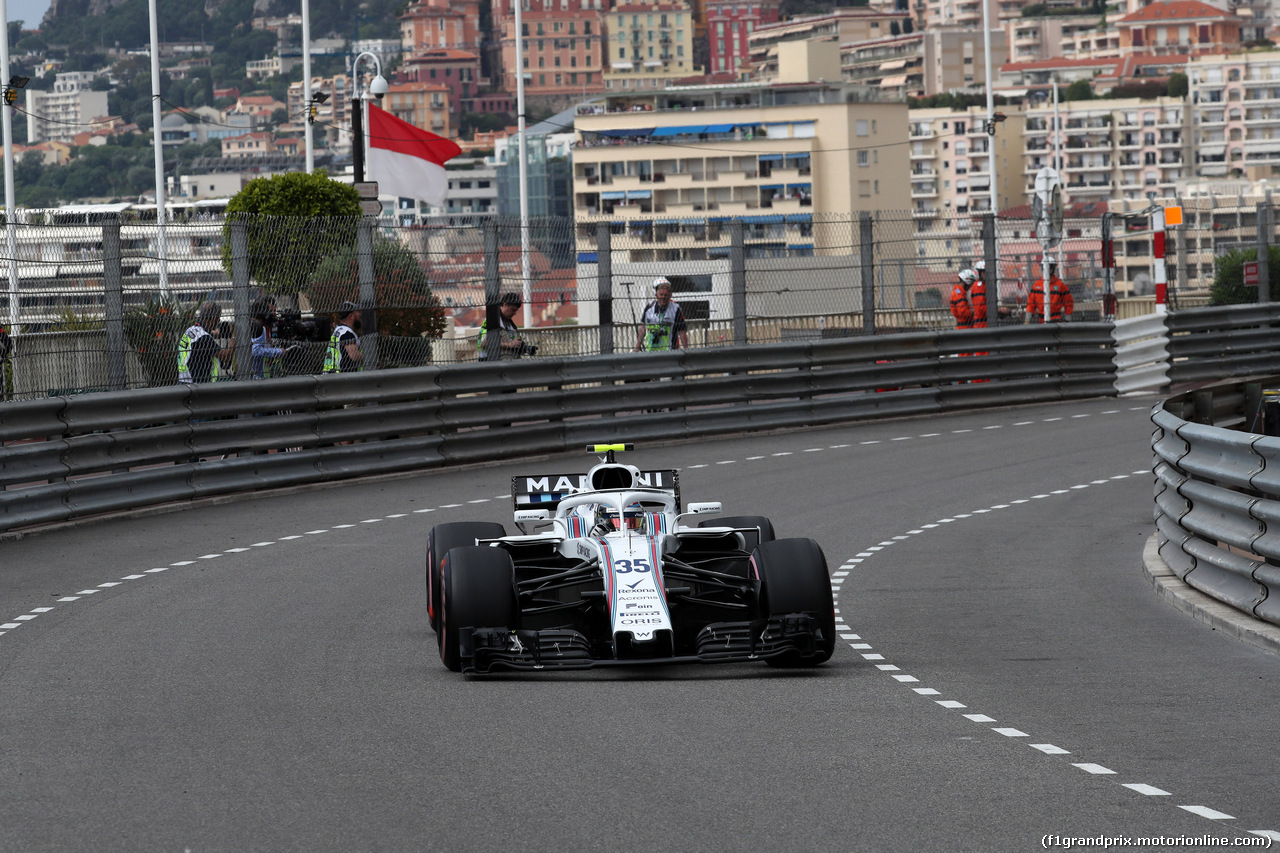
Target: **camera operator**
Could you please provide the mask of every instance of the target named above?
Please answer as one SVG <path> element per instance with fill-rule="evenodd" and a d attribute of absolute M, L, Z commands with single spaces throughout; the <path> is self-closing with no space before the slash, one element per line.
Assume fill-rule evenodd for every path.
<path fill-rule="evenodd" d="M 536 355 L 537 347 L 525 343 L 519 335 L 519 330 L 513 319 L 522 306 L 522 299 L 516 292 L 504 293 L 499 303 L 499 359 L 516 359 L 526 355 Z M 485 343 L 489 330 L 487 319 L 480 327 L 480 335 L 477 341 L 477 354 L 480 361 L 488 361 L 489 354 Z"/>
<path fill-rule="evenodd" d="M 255 300 L 251 308 L 251 326 L 252 344 L 251 357 L 252 379 L 261 379 L 283 375 L 281 361 L 285 350 L 272 344 L 272 330 L 277 320 L 275 299 L 268 295 L 264 295 Z"/>
<path fill-rule="evenodd" d="M 183 384 L 215 382 L 223 378 L 223 372 L 226 364 L 230 364 L 234 351 L 234 336 L 226 347 L 221 347 L 215 334 L 220 335 L 227 331 L 221 327 L 221 306 L 211 301 L 203 304 L 198 311 L 196 321 L 183 334 L 179 341 L 177 356 L 178 382 Z"/>

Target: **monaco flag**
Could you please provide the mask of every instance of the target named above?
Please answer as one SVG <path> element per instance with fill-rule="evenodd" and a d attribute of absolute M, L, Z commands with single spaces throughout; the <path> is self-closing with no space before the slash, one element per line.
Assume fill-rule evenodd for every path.
<path fill-rule="evenodd" d="M 370 103 L 368 110 L 368 127 L 369 141 L 366 173 L 369 180 L 377 181 L 383 193 L 422 200 L 436 206 L 443 206 L 447 191 L 446 162 L 461 153 L 460 147 L 452 141 L 419 128 Z"/>

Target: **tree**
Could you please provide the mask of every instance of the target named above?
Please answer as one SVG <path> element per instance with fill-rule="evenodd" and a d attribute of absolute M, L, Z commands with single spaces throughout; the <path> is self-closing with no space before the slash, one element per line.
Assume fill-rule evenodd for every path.
<path fill-rule="evenodd" d="M 252 180 L 228 202 L 222 242 L 223 265 L 228 275 L 232 273 L 232 223 L 247 223 L 250 273 L 266 292 L 283 296 L 293 296 L 309 287 L 316 267 L 325 257 L 343 252 L 354 245 L 360 198 L 354 187 L 331 180 L 323 170 L 312 174 L 290 173 Z"/>
<path fill-rule="evenodd" d="M 1071 82 L 1066 89 L 1063 95 L 1063 101 L 1089 100 L 1094 98 L 1094 94 L 1091 82 L 1088 80 L 1082 79 Z"/>
<path fill-rule="evenodd" d="M 1210 290 L 1210 305 L 1220 305 L 1254 303 L 1258 300 L 1257 288 L 1244 286 L 1243 267 L 1246 262 L 1257 261 L 1257 248 L 1231 250 L 1217 257 L 1215 275 Z M 1271 301 L 1280 300 L 1280 246 L 1268 246 L 1269 293 Z"/>
<path fill-rule="evenodd" d="M 1167 92 L 1169 97 L 1181 98 L 1185 99 L 1188 95 L 1189 91 L 1189 82 L 1188 77 L 1185 73 L 1179 72 L 1175 72 L 1169 75 Z"/>
<path fill-rule="evenodd" d="M 373 248 L 373 261 L 378 333 L 384 336 L 414 337 L 423 336 L 437 338 L 442 335 L 445 324 L 445 312 L 438 299 L 431 291 L 429 279 L 415 255 L 398 242 L 376 238 Z M 317 265 L 311 287 L 311 302 L 317 311 L 334 312 L 344 300 L 359 301 L 358 253 L 355 245 L 349 245 L 343 252 L 326 258 Z"/>

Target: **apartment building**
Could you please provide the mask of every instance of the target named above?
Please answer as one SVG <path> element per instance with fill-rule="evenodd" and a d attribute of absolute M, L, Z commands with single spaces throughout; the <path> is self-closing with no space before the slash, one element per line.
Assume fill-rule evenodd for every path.
<path fill-rule="evenodd" d="M 1280 173 L 1280 51 L 1194 57 L 1187 65 L 1198 174 L 1210 177 L 1239 176 L 1262 177 Z"/>
<path fill-rule="evenodd" d="M 1036 173 L 1046 165 L 1059 168 L 1066 200 L 1075 203 L 1118 199 L 1141 200 L 1149 194 L 1172 195 L 1178 182 L 1194 173 L 1192 124 L 1188 102 L 1178 98 L 1138 99 L 1132 98 L 1064 102 L 1057 107 L 1059 123 L 1055 124 L 1054 107 L 1048 103 L 1026 109 L 1024 125 L 1024 173 L 1026 192 L 1032 190 Z"/>
<path fill-rule="evenodd" d="M 980 28 L 983 26 L 983 15 L 982 0 L 925 0 L 918 5 L 923 6 L 923 25 L 926 30 L 942 27 Z M 993 25 L 1004 17 L 1018 17 L 1021 13 L 1021 4 L 1007 4 L 1008 8 L 998 0 L 986 0 L 988 5 L 987 12 L 989 21 Z"/>
<path fill-rule="evenodd" d="M 434 49 L 449 48 L 467 50 L 477 50 L 482 42 L 480 27 L 480 0 L 417 0 L 400 15 L 401 48 L 405 54 L 411 55 Z"/>
<path fill-rule="evenodd" d="M 684 0 L 654 2 L 618 3 L 605 17 L 607 36 L 604 49 L 606 68 L 604 74 L 605 90 L 654 90 L 677 80 L 702 73 L 702 69 L 693 63 L 693 41 L 696 23 L 692 5 Z"/>
<path fill-rule="evenodd" d="M 444 85 L 448 90 L 450 103 L 455 116 L 459 115 L 468 101 L 478 95 L 482 84 L 480 55 L 476 52 L 449 48 L 426 51 L 407 58 L 399 74 L 401 82 L 415 82 L 432 85 Z"/>
<path fill-rule="evenodd" d="M 25 90 L 27 121 L 27 142 L 32 145 L 46 141 L 70 142 L 76 134 L 92 129 L 93 120 L 108 118 L 107 92 L 91 90 L 92 81 L 97 75 L 93 72 L 60 72 L 55 79 L 53 91 Z"/>
<path fill-rule="evenodd" d="M 448 137 L 452 135 L 450 119 L 450 92 L 447 86 L 418 82 L 392 83 L 379 105 L 399 118 L 413 125 L 441 136 Z"/>
<path fill-rule="evenodd" d="M 972 216 L 992 210 L 992 185 L 989 156 L 993 147 L 996 153 L 996 210 L 1004 210 L 1025 203 L 1023 156 L 1022 112 L 1012 108 L 999 108 L 1005 120 L 994 122 L 994 134 L 988 133 L 986 109 L 981 106 L 958 110 L 947 108 L 913 109 L 909 111 L 909 142 L 911 206 L 916 236 L 915 255 L 922 259 L 981 255 L 979 226 Z"/>
<path fill-rule="evenodd" d="M 1241 43 L 1242 18 L 1233 13 L 1197 0 L 1158 0 L 1121 18 L 1115 22 L 1122 54 L 1141 53 L 1150 55 L 1177 54 L 1205 55 L 1238 49 Z"/>
<path fill-rule="evenodd" d="M 879 100 L 878 90 L 835 83 L 749 83 L 713 86 L 673 86 L 659 91 L 610 96 L 603 105 L 587 108 L 574 120 L 578 139 L 573 156 L 574 212 L 581 252 L 594 252 L 597 223 L 610 223 L 615 233 L 613 248 L 618 262 L 695 261 L 728 256 L 730 220 L 746 222 L 749 256 L 786 256 L 849 252 L 848 229 L 814 230 L 814 217 L 848 217 L 861 211 L 906 210 L 909 205 L 906 104 Z"/>
<path fill-rule="evenodd" d="M 960 28 L 926 30 L 922 44 L 924 51 L 924 90 L 927 95 L 939 94 L 959 88 L 986 87 L 985 37 L 982 29 Z M 1006 33 L 1002 30 L 995 30 L 990 33 L 993 73 L 997 72 L 1008 56 Z"/>
<path fill-rule="evenodd" d="M 526 95 L 530 97 L 579 96 L 604 91 L 605 45 L 605 3 L 601 0 L 525 0 L 522 10 L 522 45 Z M 493 5 L 495 25 L 500 33 L 503 89 L 514 94 L 516 90 L 516 32 L 512 0 L 496 0 Z"/>
<path fill-rule="evenodd" d="M 757 27 L 748 37 L 748 49 L 753 78 L 770 79 L 778 74 L 777 48 L 781 43 L 820 40 L 831 40 L 841 45 L 877 41 L 915 32 L 916 26 L 908 11 L 895 9 L 841 8 L 830 14 L 802 17 L 774 24 Z"/>
<path fill-rule="evenodd" d="M 749 36 L 760 27 L 778 23 L 780 15 L 781 0 L 752 0 L 746 3 L 739 0 L 706 0 L 704 7 L 706 16 L 709 53 L 708 73 L 736 72 L 740 66 L 749 65 Z"/>

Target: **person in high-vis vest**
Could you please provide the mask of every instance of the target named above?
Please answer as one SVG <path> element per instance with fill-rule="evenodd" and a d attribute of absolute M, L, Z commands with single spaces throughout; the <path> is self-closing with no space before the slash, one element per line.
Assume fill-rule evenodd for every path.
<path fill-rule="evenodd" d="M 1064 322 L 1074 311 L 1074 301 L 1069 289 L 1057 275 L 1057 263 L 1049 263 L 1050 290 L 1049 305 L 1049 322 Z M 1044 323 L 1044 278 L 1035 280 L 1027 297 L 1025 322 Z"/>
<path fill-rule="evenodd" d="M 354 302 L 346 301 L 339 307 L 338 321 L 333 330 L 327 346 L 323 370 L 325 374 L 358 371 L 362 368 L 363 355 L 359 346 L 359 338 L 357 332 L 360 309 Z"/>
<path fill-rule="evenodd" d="M 498 304 L 499 322 L 499 341 L 497 349 L 498 358 L 502 360 L 519 358 L 526 354 L 533 355 L 536 351 L 536 347 L 528 346 L 520 335 L 518 327 L 515 323 L 514 318 L 521 308 L 523 302 L 521 296 L 514 292 L 508 292 L 502 295 Z M 487 319 L 481 324 L 476 346 L 478 361 L 488 361 L 490 356 L 488 342 L 489 326 Z"/>
<path fill-rule="evenodd" d="M 179 341 L 177 357 L 178 365 L 178 382 L 184 384 L 213 382 L 225 378 L 222 362 L 230 359 L 234 351 L 234 336 L 228 346 L 221 347 L 212 332 L 217 330 L 221 319 L 221 307 L 215 303 L 207 302 L 201 306 L 197 314 L 197 321 L 185 331 Z"/>
<path fill-rule="evenodd" d="M 658 277 L 653 283 L 655 299 L 646 306 L 641 316 L 641 327 L 638 334 L 636 351 L 665 351 L 688 348 L 686 325 L 684 315 L 678 303 L 672 301 L 672 284 L 664 277 Z"/>

